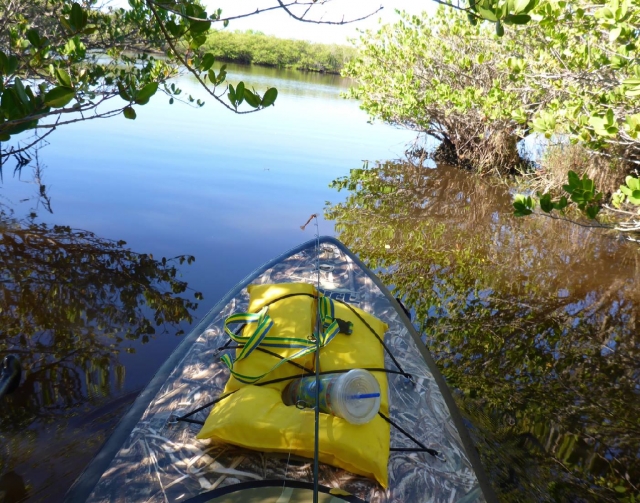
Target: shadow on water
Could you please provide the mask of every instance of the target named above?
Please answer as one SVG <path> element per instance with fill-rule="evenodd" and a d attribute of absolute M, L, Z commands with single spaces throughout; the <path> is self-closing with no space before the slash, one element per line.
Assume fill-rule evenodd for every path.
<path fill-rule="evenodd" d="M 20 501 L 27 497 L 34 501 L 59 500 L 77 475 L 93 456 L 139 390 L 130 391 L 125 386 L 125 368 L 117 359 L 121 351 L 131 352 L 155 335 L 181 334 L 180 323 L 191 323 L 199 294 L 188 290 L 187 283 L 179 279 L 180 263 L 192 263 L 193 257 L 187 256 L 156 260 L 151 255 L 131 251 L 124 243 L 101 238 L 89 231 L 37 223 L 35 213 L 27 220 L 16 220 L 7 209 L 0 211 L 0 359 L 9 353 L 20 358 L 23 370 L 22 382 L 14 392 L 0 399 L 0 501 Z"/>
<path fill-rule="evenodd" d="M 491 186 L 468 174 L 445 166 L 434 169 L 398 162 L 352 170 L 350 176 L 335 180 L 332 187 L 347 194 L 345 202 L 326 206 L 325 218 L 334 220 L 338 237 L 380 274 L 382 280 L 413 309 L 424 339 L 451 386 L 494 485 L 502 501 L 632 501 L 640 495 L 640 347 L 638 332 L 640 291 L 637 286 L 640 249 L 601 232 L 541 217 L 513 218 L 509 191 Z"/>

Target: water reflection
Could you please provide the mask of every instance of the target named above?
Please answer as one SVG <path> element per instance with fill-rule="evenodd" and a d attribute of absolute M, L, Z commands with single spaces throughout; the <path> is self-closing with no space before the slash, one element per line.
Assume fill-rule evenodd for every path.
<path fill-rule="evenodd" d="M 425 340 L 452 387 L 456 389 L 459 404 L 473 425 L 472 433 L 502 501 L 581 501 L 614 500 L 640 494 L 640 460 L 637 454 L 640 443 L 640 345 L 638 339 L 638 249 L 599 232 L 543 218 L 512 218 L 508 191 L 489 186 L 477 178 L 449 167 L 431 169 L 405 163 L 387 163 L 357 170 L 333 183 L 335 189 L 349 191 L 345 202 L 326 206 L 325 217 L 335 220 L 339 238 L 361 256 L 414 310 Z"/>
<path fill-rule="evenodd" d="M 59 475 L 78 474 L 77 459 L 65 467 L 54 467 L 55 461 L 70 457 L 100 443 L 108 431 L 104 423 L 114 422 L 122 408 L 133 400 L 135 393 L 123 395 L 125 370 L 118 360 L 118 352 L 135 350 L 127 341 L 147 342 L 154 335 L 183 332 L 178 325 L 182 322 L 191 323 L 200 293 L 190 291 L 179 275 L 179 264 L 193 262 L 192 256 L 155 259 L 152 255 L 135 252 L 125 246 L 126 242 L 103 239 L 88 231 L 37 222 L 34 213 L 26 220 L 17 220 L 7 211 L 0 211 L 0 359 L 9 354 L 18 356 L 23 366 L 23 380 L 16 391 L 2 398 L 0 410 L 0 436 L 2 447 L 0 459 L 0 491 L 5 492 L 4 501 L 18 501 L 27 490 L 32 497 L 43 487 L 54 482 Z M 45 500 L 51 497 L 51 492 L 39 496 Z"/>
<path fill-rule="evenodd" d="M 333 100 L 341 100 L 340 94 L 346 92 L 353 83 L 351 79 L 345 78 L 338 75 L 283 68 L 267 67 L 256 65 L 243 65 L 231 63 L 216 63 L 213 69 L 217 72 L 220 65 L 225 65 L 227 73 L 227 82 L 235 86 L 237 82 L 242 81 L 251 86 L 263 91 L 270 87 L 277 87 L 281 102 L 284 95 L 287 100 L 293 97 L 299 98 L 304 97 L 309 97 Z M 190 82 L 195 82 L 190 75 L 189 78 Z"/>

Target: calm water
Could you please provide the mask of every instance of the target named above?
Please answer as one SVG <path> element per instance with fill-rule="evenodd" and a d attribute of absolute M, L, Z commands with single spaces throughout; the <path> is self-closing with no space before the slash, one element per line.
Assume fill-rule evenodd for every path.
<path fill-rule="evenodd" d="M 289 248 L 314 236 L 299 229 L 313 212 L 321 216 L 324 203 L 336 195 L 327 184 L 368 160 L 400 157 L 412 135 L 383 125 L 370 125 L 357 103 L 339 98 L 348 84 L 336 77 L 229 65 L 229 81 L 244 81 L 263 91 L 269 85 L 280 89 L 276 106 L 254 115 L 236 116 L 210 103 L 200 110 L 177 104 L 169 107 L 167 98 L 159 95 L 146 106 L 138 108 L 135 122 L 119 117 L 64 127 L 50 136 L 50 144 L 38 152 L 42 176 L 53 213 L 45 211 L 30 166 L 24 167 L 20 178 L 13 177 L 10 165 L 4 168 L 0 197 L 6 211 L 2 227 L 13 242 L 3 241 L 3 254 L 17 257 L 4 264 L 14 277 L 24 277 L 43 254 L 55 255 L 56 270 L 42 283 L 31 287 L 42 295 L 21 307 L 20 321 L 0 344 L 0 356 L 21 346 L 20 332 L 46 332 L 36 348 L 37 334 L 29 341 L 31 353 L 23 359 L 31 374 L 18 394 L 8 397 L 1 413 L 0 491 L 7 491 L 6 502 L 28 497 L 47 501 L 61 496 L 98 448 L 116 419 L 180 341 L 174 331 L 190 327 L 186 320 L 142 344 L 143 339 L 116 341 L 119 319 L 107 310 L 120 302 L 100 301 L 96 316 L 103 324 L 101 335 L 90 334 L 81 320 L 68 320 L 71 310 L 84 308 L 81 299 L 98 285 L 117 285 L 109 259 L 117 260 L 105 239 L 125 240 L 129 249 L 159 258 L 187 254 L 195 256 L 194 264 L 179 266 L 179 279 L 187 282 L 190 289 L 181 296 L 193 300 L 195 290 L 205 296 L 194 313 L 199 318 L 251 270 Z M 35 222 L 86 230 L 95 234 L 92 243 L 68 230 L 52 234 L 51 229 L 31 228 L 29 237 L 8 231 L 12 224 L 6 214 L 13 209 L 15 218 L 23 218 L 33 209 L 37 215 Z M 85 282 L 95 287 L 61 292 L 67 296 L 60 308 L 50 295 L 57 283 L 76 284 Z M 55 240 L 67 244 L 83 240 L 83 257 L 70 264 Z M 31 319 L 28 311 L 44 304 L 53 306 L 38 320 Z M 320 233 L 333 234 L 333 224 L 320 218 Z M 135 258 L 127 257 L 123 275 L 133 273 Z M 197 94 L 197 88 L 185 77 L 180 87 Z M 27 250 L 10 248 L 16 238 L 27 243 Z M 158 264 L 152 266 L 153 276 L 160 273 Z M 54 356 L 51 342 L 61 348 Z"/>

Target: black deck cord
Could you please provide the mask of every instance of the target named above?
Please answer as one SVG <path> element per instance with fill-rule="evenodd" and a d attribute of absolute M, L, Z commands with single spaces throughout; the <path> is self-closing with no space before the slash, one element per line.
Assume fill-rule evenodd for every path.
<path fill-rule="evenodd" d="M 420 447 L 420 449 L 410 448 L 390 448 L 390 451 L 397 451 L 420 452 L 426 452 L 435 457 L 440 459 L 441 454 L 439 451 L 427 447 L 422 443 L 388 417 L 381 412 L 378 412 L 378 415 L 415 443 Z"/>
<path fill-rule="evenodd" d="M 377 333 L 351 305 L 346 302 L 335 299 L 331 299 L 346 306 L 369 330 L 378 340 L 382 346 L 398 369 L 398 372 L 385 369 L 363 369 L 373 371 L 383 371 L 389 373 L 396 373 L 412 380 L 412 375 L 404 371 L 401 366 L 382 339 Z M 441 456 L 438 451 L 427 447 L 416 439 L 386 416 L 379 412 L 380 416 L 411 440 L 421 447 L 418 449 L 390 448 L 391 451 L 402 450 L 400 451 L 426 452 L 435 457 Z M 221 400 L 234 393 L 234 391 L 196 409 L 186 414 L 175 419 L 177 421 L 183 421 L 198 424 L 204 424 L 204 422 L 187 419 L 190 416 L 206 408 L 215 404 Z M 278 301 L 295 296 L 308 296 L 314 298 L 319 298 L 316 295 L 303 293 L 294 293 L 285 295 L 275 299 L 263 306 L 264 307 L 268 306 Z M 270 383 L 279 382 L 300 377 L 299 375 L 258 383 L 255 385 L 265 385 Z M 290 360 L 287 362 L 305 371 L 310 375 L 316 375 L 307 368 Z M 283 359 L 282 356 L 262 348 L 258 347 L 256 349 L 270 355 Z M 343 372 L 347 372 L 353 369 L 344 369 L 339 371 L 320 372 L 321 375 L 326 374 Z M 222 348 L 226 349 L 231 349 L 229 339 Z M 235 333 L 238 335 L 244 324 L 239 327 Z M 406 311 L 406 309 L 398 299 L 400 306 Z"/>
<path fill-rule="evenodd" d="M 205 424 L 202 421 L 186 420 L 191 416 L 207 408 L 216 404 L 220 401 L 236 392 L 238 390 L 234 390 L 215 399 L 179 417 L 175 418 L 176 421 L 180 421 L 193 422 L 197 424 Z M 308 370 L 308 373 L 301 376 L 300 375 L 296 375 L 273 379 L 256 383 L 255 386 L 262 386 L 299 378 L 311 376 L 315 375 Z M 403 375 L 403 373 L 398 371 L 381 368 L 363 368 L 369 372 L 384 372 L 386 373 Z M 348 372 L 353 369 L 340 369 L 336 370 L 320 372 L 320 375 L 337 374 Z M 233 346 L 229 349 L 235 349 Z"/>
<path fill-rule="evenodd" d="M 378 340 L 385 350 L 402 375 L 406 377 L 411 379 L 412 376 L 404 371 L 401 366 L 382 339 L 377 333 L 352 306 L 345 302 L 337 299 L 332 299 L 335 301 L 340 303 L 344 305 L 352 311 L 365 325 Z"/>
<path fill-rule="evenodd" d="M 344 301 L 336 299 L 330 299 L 344 305 L 348 308 L 357 316 L 378 340 L 385 350 L 402 375 L 411 379 L 412 376 L 404 371 L 401 366 L 382 339 L 377 333 L 351 305 Z M 287 298 L 298 296 L 306 296 L 318 299 L 317 295 L 305 293 L 293 293 L 291 294 L 287 294 L 272 300 L 264 305 L 263 307 L 269 306 L 274 303 Z M 399 304 L 406 313 L 407 311 L 403 304 L 398 300 Z"/>
<path fill-rule="evenodd" d="M 427 447 L 392 420 L 381 412 L 377 414 L 409 439 L 419 446 L 419 448 L 406 448 L 400 447 L 394 448 L 390 448 L 390 452 L 425 452 L 443 461 L 441 452 Z M 182 421 L 195 424 L 204 425 L 204 421 L 188 419 L 190 416 L 204 409 L 217 403 L 223 399 L 235 393 L 237 390 L 221 396 L 215 400 L 184 415 L 174 419 L 177 421 Z M 299 376 L 292 376 L 290 377 L 282 378 L 258 384 L 264 385 L 288 379 L 294 379 Z M 328 371 L 319 373 L 322 375 L 337 373 L 347 372 L 352 369 L 343 369 L 339 371 Z M 393 371 L 388 371 L 385 369 L 364 369 L 371 371 L 383 371 L 393 373 L 400 373 Z"/>

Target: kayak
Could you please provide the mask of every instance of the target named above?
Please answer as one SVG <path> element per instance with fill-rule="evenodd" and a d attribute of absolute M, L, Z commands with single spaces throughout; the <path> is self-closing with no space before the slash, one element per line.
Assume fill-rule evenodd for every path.
<path fill-rule="evenodd" d="M 126 501 L 165 502 L 170 501 L 195 502 L 270 501 L 277 503 L 311 501 L 315 494 L 316 501 L 419 502 L 470 502 L 497 501 L 464 422 L 440 372 L 410 320 L 408 311 L 349 249 L 334 237 L 319 237 L 288 251 L 252 272 L 218 302 L 173 353 L 134 402 L 103 447 L 68 491 L 65 501 L 115 502 Z M 320 462 L 314 471 L 314 461 L 305 455 L 246 446 L 236 441 L 224 442 L 217 438 L 197 438 L 211 411 L 228 398 L 224 392 L 233 368 L 223 354 L 240 354 L 244 345 L 230 345 L 228 321 L 249 310 L 251 291 L 263 286 L 293 283 L 313 285 L 328 303 L 377 319 L 386 329 L 383 336 L 366 344 L 384 348 L 382 369 L 369 369 L 384 374 L 384 402 L 388 416 L 379 411 L 387 428 L 386 473 L 375 478 L 351 460 L 352 471 L 330 462 Z M 262 424 L 270 411 L 255 408 L 245 430 L 256 424 L 256 431 L 246 433 L 260 440 Z M 333 430 L 319 434 L 320 444 L 335 435 Z M 338 343 L 328 342 L 326 348 L 339 348 Z"/>

